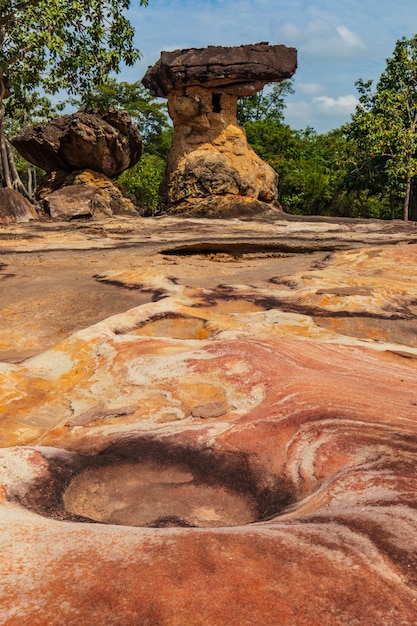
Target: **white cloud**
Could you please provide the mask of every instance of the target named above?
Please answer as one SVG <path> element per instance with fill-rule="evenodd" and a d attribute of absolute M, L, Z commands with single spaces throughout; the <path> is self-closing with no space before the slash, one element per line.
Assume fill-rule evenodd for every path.
<path fill-rule="evenodd" d="M 322 112 L 333 116 L 348 115 L 353 113 L 358 103 L 358 99 L 352 94 L 337 97 L 335 98 L 324 96 L 315 97 L 313 100 L 313 104 Z"/>
<path fill-rule="evenodd" d="M 336 29 L 339 35 L 342 40 L 348 47 L 363 50 L 366 48 L 364 44 L 351 30 L 344 26 L 338 26 Z"/>
<path fill-rule="evenodd" d="M 311 126 L 315 128 L 317 132 L 327 132 L 329 128 L 338 128 L 343 124 L 348 123 L 352 114 L 355 110 L 358 101 L 356 97 L 352 95 L 347 95 L 338 97 L 319 96 L 311 99 L 289 100 L 285 112 L 285 120 L 292 127 L 296 129 L 301 129 Z"/>
<path fill-rule="evenodd" d="M 338 26 L 331 22 L 319 19 L 309 23 L 304 35 L 304 41 L 299 43 L 299 48 L 309 54 L 317 58 L 324 59 L 329 63 L 345 58 L 363 54 L 365 47 L 359 38 L 348 28 L 344 26 Z"/>
<path fill-rule="evenodd" d="M 323 85 L 316 83 L 296 83 L 296 90 L 299 95 L 300 94 L 310 96 L 315 96 L 318 94 L 323 92 Z"/>

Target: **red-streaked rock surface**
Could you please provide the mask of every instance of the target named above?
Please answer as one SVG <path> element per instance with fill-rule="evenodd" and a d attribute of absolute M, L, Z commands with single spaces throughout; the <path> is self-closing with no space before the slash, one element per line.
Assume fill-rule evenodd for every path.
<path fill-rule="evenodd" d="M 0 395 L 1 420 L 0 479 L 0 622 L 9 626 L 75 624 L 149 624 L 161 626 L 394 625 L 415 625 L 417 612 L 417 516 L 415 504 L 417 459 L 416 230 L 412 224 L 284 221 L 273 225 L 165 220 L 99 222 L 77 228 L 9 226 L 2 231 L 0 265 L 1 315 L 8 309 L 12 333 L 1 330 Z M 64 302 L 78 288 L 71 329 L 60 336 L 52 313 L 47 328 L 29 337 L 30 320 L 51 311 L 54 291 L 37 286 L 38 306 L 29 307 L 32 262 L 51 284 L 63 272 L 61 319 L 69 315 Z M 6 302 L 6 285 L 9 299 L 27 296 L 27 313 L 17 310 L 14 319 Z M 100 304 L 102 316 L 94 319 L 93 298 Z M 31 357 L 24 346 L 25 333 L 31 343 Z"/>

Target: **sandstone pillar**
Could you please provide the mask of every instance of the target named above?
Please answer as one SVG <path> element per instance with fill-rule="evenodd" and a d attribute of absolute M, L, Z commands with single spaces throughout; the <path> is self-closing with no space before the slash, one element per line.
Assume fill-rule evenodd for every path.
<path fill-rule="evenodd" d="M 277 82 L 291 77 L 297 66 L 296 50 L 282 45 L 272 46 L 266 43 L 233 47 L 213 47 L 162 52 L 158 62 L 148 70 L 142 82 L 155 96 L 168 98 L 168 110 L 174 126 L 174 137 L 168 156 L 163 190 L 170 213 L 208 217 L 246 217 L 279 211 L 277 187 L 278 178 L 276 172 L 258 157 L 247 142 L 245 132 L 238 124 L 236 116 L 237 98 L 250 95 L 260 90 L 269 82 Z"/>

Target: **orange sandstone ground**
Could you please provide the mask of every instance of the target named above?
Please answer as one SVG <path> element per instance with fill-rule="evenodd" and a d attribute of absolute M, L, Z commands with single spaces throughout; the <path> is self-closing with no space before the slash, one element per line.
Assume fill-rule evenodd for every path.
<path fill-rule="evenodd" d="M 417 610 L 417 483 L 417 227 L 414 223 L 283 219 L 273 223 L 166 218 L 16 225 L 0 229 L 0 435 L 0 541 L 1 551 L 0 622 L 9 626 L 56 624 L 188 626 L 415 625 Z"/>

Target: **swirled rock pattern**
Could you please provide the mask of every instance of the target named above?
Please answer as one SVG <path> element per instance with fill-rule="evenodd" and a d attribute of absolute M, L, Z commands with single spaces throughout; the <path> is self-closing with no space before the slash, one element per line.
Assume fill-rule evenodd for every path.
<path fill-rule="evenodd" d="M 133 247 L 136 256 L 111 256 L 135 236 L 119 220 L 110 231 L 81 230 L 66 243 L 92 259 L 90 274 L 98 289 L 147 296 L 147 300 L 127 310 L 108 312 L 101 320 L 69 334 L 55 345 L 19 362 L 17 355 L 0 363 L 1 442 L 0 457 L 0 533 L 1 559 L 0 621 L 6 625 L 42 624 L 275 625 L 415 625 L 417 597 L 417 517 L 415 503 L 417 467 L 417 422 L 415 311 L 417 242 L 414 226 L 358 224 L 339 225 L 339 237 L 330 251 L 331 223 L 285 223 L 287 252 L 273 252 L 271 226 L 253 225 L 245 231 L 232 224 L 226 238 L 222 221 L 223 244 L 203 243 L 205 223 L 191 236 L 192 223 L 170 219 L 148 223 L 141 250 Z M 25 271 L 15 257 L 48 254 L 67 266 L 69 251 L 53 252 L 59 233 L 56 228 L 24 241 L 24 225 L 4 231 L 16 238 L 0 240 L 3 261 L 0 284 L 13 286 L 13 274 Z M 94 259 L 93 247 L 107 248 L 109 265 Z M 166 239 L 170 229 L 177 229 L 177 245 L 167 249 Z M 288 246 L 309 248 L 309 253 L 289 255 Z M 0 339 L 6 355 L 6 335 Z M 326 249 L 316 249 L 327 238 Z"/>

